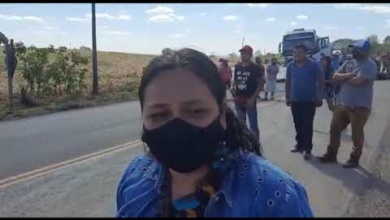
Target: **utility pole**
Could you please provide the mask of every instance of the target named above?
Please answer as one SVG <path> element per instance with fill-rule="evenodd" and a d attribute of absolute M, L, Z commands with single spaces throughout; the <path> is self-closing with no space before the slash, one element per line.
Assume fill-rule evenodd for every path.
<path fill-rule="evenodd" d="M 99 94 L 98 77 L 97 58 L 96 36 L 96 18 L 95 7 L 95 3 L 92 3 L 92 46 L 92 63 L 93 81 L 92 95 L 97 95 Z"/>

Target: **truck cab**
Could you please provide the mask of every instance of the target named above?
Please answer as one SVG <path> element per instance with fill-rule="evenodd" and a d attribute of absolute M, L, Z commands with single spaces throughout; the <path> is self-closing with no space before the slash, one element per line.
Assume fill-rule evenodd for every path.
<path fill-rule="evenodd" d="M 332 55 L 331 54 L 331 49 L 329 39 L 329 37 L 318 37 L 315 30 L 307 30 L 303 29 L 296 29 L 292 31 L 286 33 L 283 37 L 282 41 L 279 45 L 279 52 L 285 59 L 293 57 L 294 46 L 299 43 L 302 43 L 306 45 L 308 49 L 308 53 L 314 60 L 319 61 L 321 54 L 328 56 Z"/>

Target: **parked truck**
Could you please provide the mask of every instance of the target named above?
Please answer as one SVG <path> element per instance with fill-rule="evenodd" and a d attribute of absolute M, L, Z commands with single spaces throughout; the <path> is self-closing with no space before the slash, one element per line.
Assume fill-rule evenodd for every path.
<path fill-rule="evenodd" d="M 329 41 L 329 37 L 320 37 L 316 34 L 316 30 L 310 29 L 306 29 L 300 28 L 302 29 L 297 29 L 288 32 L 282 37 L 282 41 L 279 45 L 279 52 L 284 58 L 284 68 L 292 60 L 294 47 L 296 44 L 301 43 L 305 44 L 308 49 L 308 53 L 313 60 L 319 61 L 322 54 L 326 56 L 331 56 L 332 52 L 331 46 Z"/>

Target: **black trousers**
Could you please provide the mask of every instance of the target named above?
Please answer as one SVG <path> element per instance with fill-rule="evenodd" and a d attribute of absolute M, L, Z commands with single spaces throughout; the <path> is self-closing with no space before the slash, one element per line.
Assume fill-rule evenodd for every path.
<path fill-rule="evenodd" d="M 311 152 L 313 145 L 312 141 L 313 135 L 313 125 L 316 108 L 315 102 L 292 102 L 291 105 L 291 109 L 296 132 L 296 147 L 301 150 Z"/>

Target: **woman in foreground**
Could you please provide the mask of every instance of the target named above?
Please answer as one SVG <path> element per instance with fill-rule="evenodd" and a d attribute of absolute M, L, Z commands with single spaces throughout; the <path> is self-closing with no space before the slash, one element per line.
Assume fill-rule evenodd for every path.
<path fill-rule="evenodd" d="M 262 157 L 259 144 L 252 136 L 246 126 L 242 125 L 225 103 L 226 88 L 219 76 L 217 66 L 204 54 L 194 50 L 185 48 L 156 58 L 146 67 L 139 89 L 139 98 L 141 106 L 143 123 L 143 132 L 142 139 L 151 151 L 134 159 L 124 173 L 118 187 L 117 196 L 117 217 L 313 217 L 305 189 L 289 175 Z"/>

